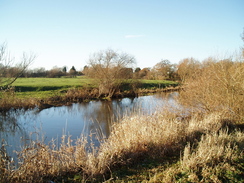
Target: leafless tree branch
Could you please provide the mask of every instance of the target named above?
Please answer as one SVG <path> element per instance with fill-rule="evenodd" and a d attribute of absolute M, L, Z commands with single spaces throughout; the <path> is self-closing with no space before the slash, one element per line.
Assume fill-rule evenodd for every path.
<path fill-rule="evenodd" d="M 20 61 L 21 62 L 15 63 L 14 57 L 11 57 L 11 55 L 7 49 L 7 45 L 6 43 L 2 43 L 4 44 L 0 45 L 0 86 L 5 87 L 7 87 L 14 83 L 24 72 L 28 67 L 29 66 L 32 64 L 36 57 L 33 53 L 27 54 L 28 53 L 23 53 L 23 55 Z M 13 66 L 17 72 L 13 73 L 9 76 L 6 75 L 6 71 Z"/>

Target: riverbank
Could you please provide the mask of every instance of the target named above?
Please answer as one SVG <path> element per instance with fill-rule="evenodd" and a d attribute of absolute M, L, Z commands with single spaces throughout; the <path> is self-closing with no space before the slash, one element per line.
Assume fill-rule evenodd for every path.
<path fill-rule="evenodd" d="M 0 111 L 4 112 L 13 109 L 29 109 L 38 107 L 40 110 L 51 107 L 55 106 L 70 105 L 77 102 L 87 102 L 91 100 L 107 100 L 109 99 L 102 96 L 99 96 L 99 92 L 97 87 L 92 80 L 84 76 L 77 78 L 19 78 L 10 89 L 1 92 L 0 99 Z M 163 92 L 176 91 L 180 89 L 177 82 L 160 80 L 140 80 L 137 88 L 131 88 L 130 83 L 126 83 L 122 86 L 120 91 L 115 92 L 112 98 L 137 97 L 137 96 L 146 95 L 152 94 L 158 92 Z"/>
<path fill-rule="evenodd" d="M 31 141 L 30 145 L 18 153 L 18 168 L 16 168 L 4 149 L 6 144 L 2 143 L 0 151 L 0 182 L 120 182 L 218 182 L 244 182 L 244 105 L 243 85 L 244 71 L 244 63 L 240 61 L 222 60 L 217 61 L 212 58 L 202 64 L 198 69 L 186 74 L 184 78 L 184 89 L 178 97 L 180 108 L 173 108 L 172 106 L 160 107 L 149 115 L 140 112 L 138 107 L 138 113 L 126 116 L 118 123 L 112 125 L 110 135 L 106 138 L 102 138 L 99 149 L 86 136 L 82 136 L 76 140 L 75 145 L 70 136 L 62 136 L 59 148 L 55 140 L 45 144 L 43 140 Z M 67 91 L 63 90 L 61 96 L 69 97 L 70 101 L 78 100 L 77 96 L 96 96 L 96 88 L 85 87 L 82 91 L 76 87 Z M 162 89 L 162 85 L 157 83 L 154 88 L 147 88 L 141 87 L 143 91 Z M 52 101 L 60 101 L 56 94 Z M 7 92 L 5 97 L 11 96 L 11 92 Z M 137 94 L 139 90 L 131 90 Z M 45 104 L 45 98 L 40 101 Z M 95 136 L 100 134 L 89 134 Z"/>
<path fill-rule="evenodd" d="M 208 113 L 199 113 L 193 110 L 189 113 L 184 113 L 184 109 L 175 110 L 167 108 L 159 108 L 151 115 L 147 115 L 140 113 L 124 117 L 121 123 L 117 123 L 112 126 L 110 135 L 107 139 L 103 139 L 99 149 L 89 142 L 84 135 L 74 143 L 69 136 L 62 136 L 59 148 L 56 141 L 45 142 L 41 140 L 32 141 L 29 146 L 18 153 L 18 161 L 19 167 L 15 168 L 11 161 L 4 150 L 5 144 L 1 146 L 0 178 L 0 182 L 86 182 L 162 182 L 242 182 L 244 169 L 244 140 L 243 125 L 238 124 L 239 122 L 231 118 L 226 111 L 215 111 Z"/>
<path fill-rule="evenodd" d="M 183 111 L 173 112 L 166 108 L 158 110 L 152 115 L 137 114 L 132 116 L 126 116 L 121 123 L 117 123 L 113 125 L 110 136 L 102 141 L 99 149 L 94 146 L 93 143 L 88 143 L 87 138 L 83 137 L 77 139 L 76 145 L 72 145 L 72 141 L 69 136 L 63 136 L 60 147 L 56 147 L 56 142 L 52 141 L 47 144 L 42 141 L 34 141 L 25 149 L 18 153 L 19 161 L 19 168 L 14 168 L 9 158 L 4 153 L 4 145 L 1 149 L 0 175 L 0 182 L 46 182 L 50 181 L 57 182 L 130 182 L 225 182 L 243 182 L 244 161 L 243 157 L 244 143 L 244 134 L 234 122 L 229 120 L 225 114 L 220 112 L 215 112 L 203 115 L 202 114 L 192 113 L 187 117 L 181 115 Z"/>

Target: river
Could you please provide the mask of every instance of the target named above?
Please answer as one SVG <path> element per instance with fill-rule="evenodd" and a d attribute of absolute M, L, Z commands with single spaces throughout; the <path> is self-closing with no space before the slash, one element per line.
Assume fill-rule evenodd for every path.
<path fill-rule="evenodd" d="M 56 139 L 57 145 L 60 141 L 60 137 L 63 135 L 70 135 L 73 140 L 78 138 L 82 135 L 90 137 L 97 146 L 99 145 L 99 141 L 94 136 L 90 136 L 90 134 L 98 134 L 100 138 L 107 138 L 110 133 L 111 124 L 114 122 L 118 122 L 122 119 L 124 115 L 133 115 L 133 113 L 148 114 L 153 114 L 156 110 L 161 109 L 166 105 L 177 106 L 175 99 L 178 95 L 177 91 L 172 93 L 164 93 L 147 96 L 143 96 L 136 98 L 131 98 L 115 99 L 111 101 L 92 101 L 84 103 L 75 103 L 69 106 L 55 107 L 42 110 L 35 109 L 26 111 L 22 110 L 12 111 L 0 115 L 0 140 L 7 145 L 5 146 L 9 155 L 13 156 L 13 151 L 19 150 L 30 142 L 30 139 L 35 140 L 37 139 L 42 140 L 46 143 Z"/>

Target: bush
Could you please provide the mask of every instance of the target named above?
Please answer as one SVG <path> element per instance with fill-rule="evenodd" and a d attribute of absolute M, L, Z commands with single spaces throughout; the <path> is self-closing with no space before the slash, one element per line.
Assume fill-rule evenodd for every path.
<path fill-rule="evenodd" d="M 244 106 L 243 108 L 244 100 L 244 62 L 235 61 L 227 60 L 219 60 L 209 59 L 202 63 L 202 67 L 200 72 L 194 73 L 194 77 L 189 77 L 185 82 L 185 91 L 181 92 L 180 99 L 183 104 L 190 106 L 203 112 L 221 111 L 225 111 L 227 116 L 232 119 L 244 120 Z"/>

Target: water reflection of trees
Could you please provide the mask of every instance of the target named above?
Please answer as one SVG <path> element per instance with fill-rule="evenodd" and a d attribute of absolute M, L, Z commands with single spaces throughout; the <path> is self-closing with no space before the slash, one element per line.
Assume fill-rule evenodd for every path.
<path fill-rule="evenodd" d="M 81 104 L 78 106 L 82 108 L 82 109 L 86 108 L 88 110 L 83 111 L 83 115 L 85 120 L 86 118 L 87 126 L 86 124 L 88 133 L 95 133 L 95 134 L 100 136 L 100 138 L 106 137 L 109 136 L 111 123 L 113 119 L 113 108 L 110 101 L 92 101 L 88 103 L 90 104 Z"/>
<path fill-rule="evenodd" d="M 28 130 L 27 130 L 25 125 L 20 122 L 19 120 L 21 116 L 25 118 L 24 116 L 28 114 L 26 111 L 22 110 L 15 110 L 7 112 L 3 113 L 0 113 L 0 139 L 2 142 L 2 139 L 7 146 L 6 147 L 7 152 L 10 156 L 14 156 L 13 150 L 19 150 L 17 149 L 21 146 L 19 145 L 24 145 L 29 142 L 23 140 L 28 138 Z"/>
<path fill-rule="evenodd" d="M 5 133 L 9 135 L 13 135 L 17 132 L 26 133 L 26 132 L 23 126 L 19 122 L 19 120 L 20 116 L 24 116 L 26 115 L 26 111 L 22 110 L 15 110 L 4 113 L 0 113 L 0 130 L 1 134 Z"/>
<path fill-rule="evenodd" d="M 127 99 L 121 99 L 109 101 L 94 101 L 89 103 L 89 105 L 86 105 L 87 110 L 85 111 L 84 115 L 88 120 L 89 118 L 89 129 L 92 133 L 93 132 L 99 133 L 106 137 L 108 137 L 110 133 L 111 127 L 112 124 L 121 120 L 126 113 L 127 115 L 130 110 L 131 112 L 131 107 L 133 103 L 133 99 L 125 98 Z M 83 106 L 82 105 L 81 103 L 81 109 Z"/>
<path fill-rule="evenodd" d="M 10 134 L 16 133 L 14 132 L 18 129 L 20 129 L 20 127 L 18 123 L 17 124 L 17 119 L 13 115 L 5 113 L 1 113 L 0 116 L 0 130 L 1 134 L 4 133 L 12 133 Z"/>
<path fill-rule="evenodd" d="M 75 119 L 80 119 L 81 123 L 85 123 L 86 130 L 88 135 L 91 132 L 96 132 L 98 131 L 104 135 L 108 136 L 110 132 L 111 123 L 119 121 L 124 115 L 127 115 L 133 111 L 134 111 L 134 99 L 124 98 L 126 99 L 121 99 L 109 101 L 93 101 L 76 104 L 75 104 L 68 106 L 59 107 L 47 109 L 42 111 L 43 115 L 44 113 L 51 118 L 53 116 L 54 118 L 56 114 L 60 117 L 66 118 Z"/>
<path fill-rule="evenodd" d="M 158 93 L 152 96 L 156 97 L 154 98 L 158 98 L 167 100 L 167 101 L 172 99 L 175 100 L 179 94 L 178 92 L 169 92 L 171 93 L 167 92 L 160 92 L 162 93 Z"/>
<path fill-rule="evenodd" d="M 175 99 L 176 93 L 166 94 L 164 93 L 151 96 L 147 96 L 135 98 L 126 98 L 109 101 L 93 101 L 76 104 L 73 104 L 69 106 L 56 107 L 45 109 L 41 111 L 35 110 L 26 111 L 22 110 L 12 111 L 0 115 L 0 140 L 3 139 L 11 146 L 10 151 L 14 150 L 21 145 L 29 144 L 26 139 L 32 138 L 33 140 L 35 137 L 29 134 L 37 129 L 37 124 L 44 125 L 40 127 L 45 136 L 47 142 L 51 139 L 62 136 L 60 128 L 65 129 L 68 121 L 69 123 L 67 131 L 72 137 L 74 140 L 82 134 L 89 138 L 90 133 L 97 134 L 101 138 L 106 138 L 109 136 L 111 129 L 111 125 L 115 122 L 120 122 L 123 117 L 134 113 L 143 115 L 144 114 L 151 114 L 166 105 L 166 103 L 172 101 L 172 105 L 175 105 Z M 95 138 L 91 137 L 93 141 Z"/>
<path fill-rule="evenodd" d="M 150 114 L 154 113 L 156 109 L 164 108 L 163 107 L 168 100 L 174 100 L 173 94 L 159 94 L 161 95 L 146 96 L 135 98 L 129 98 L 117 99 L 110 101 L 93 101 L 73 104 L 68 106 L 56 107 L 45 109 L 34 115 L 41 117 L 39 119 L 43 124 L 45 135 L 47 135 L 47 141 L 53 138 L 56 138 L 62 136 L 61 132 L 68 132 L 68 136 L 70 134 L 74 140 L 82 134 L 88 137 L 91 133 L 98 134 L 100 138 L 105 138 L 109 136 L 111 129 L 111 125 L 115 122 L 119 122 L 125 116 L 131 115 L 132 113 L 144 115 L 145 114 Z"/>

